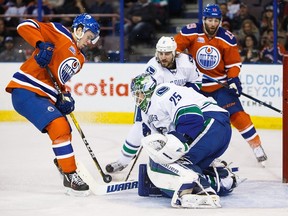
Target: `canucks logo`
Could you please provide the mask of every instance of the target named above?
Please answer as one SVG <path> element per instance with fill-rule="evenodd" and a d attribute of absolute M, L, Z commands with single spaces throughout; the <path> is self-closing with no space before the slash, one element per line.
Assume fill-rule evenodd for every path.
<path fill-rule="evenodd" d="M 152 66 L 148 66 L 150 67 L 146 68 L 146 72 L 147 72 L 151 75 L 153 75 L 156 71 L 156 69 Z"/>
<path fill-rule="evenodd" d="M 198 50 L 196 54 L 196 58 L 198 65 L 202 68 L 206 70 L 210 70 L 216 68 L 218 65 L 220 61 L 220 54 L 219 50 L 212 46 L 203 46 Z"/>
<path fill-rule="evenodd" d="M 72 57 L 67 59 L 66 59 L 61 63 L 59 67 L 58 74 L 60 80 L 62 84 L 64 84 L 71 79 L 71 77 L 77 73 L 80 69 L 80 64 L 77 58 Z"/>

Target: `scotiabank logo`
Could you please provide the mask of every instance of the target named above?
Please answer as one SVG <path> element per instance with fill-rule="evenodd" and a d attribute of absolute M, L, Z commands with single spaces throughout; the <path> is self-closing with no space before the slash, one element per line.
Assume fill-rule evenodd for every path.
<path fill-rule="evenodd" d="M 114 82 L 114 79 L 115 78 L 111 77 L 107 80 L 103 79 L 98 80 L 100 81 L 92 82 L 77 82 L 76 78 L 75 81 L 67 82 L 66 85 L 66 90 L 71 92 L 73 94 L 79 96 L 85 96 L 83 95 L 90 96 L 119 96 L 123 97 L 122 96 L 126 97 L 129 96 L 130 89 L 128 83 L 118 83 Z"/>

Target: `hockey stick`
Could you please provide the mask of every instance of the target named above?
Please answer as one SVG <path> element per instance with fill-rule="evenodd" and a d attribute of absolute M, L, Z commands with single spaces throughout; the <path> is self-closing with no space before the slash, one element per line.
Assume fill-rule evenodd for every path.
<path fill-rule="evenodd" d="M 282 111 L 268 104 L 253 97 L 243 92 L 240 94 L 256 102 L 273 110 L 281 114 L 282 114 Z M 224 87 L 228 89 L 229 89 L 229 86 L 227 84 L 223 83 L 218 80 L 211 77 L 205 74 L 203 74 L 203 78 L 204 77 L 219 84 Z"/>
<path fill-rule="evenodd" d="M 69 114 L 72 120 L 80 135 L 87 149 L 95 164 L 102 177 L 103 181 L 106 183 L 108 183 L 112 181 L 112 176 L 104 173 L 99 163 L 96 158 L 96 157 L 89 144 L 80 126 L 73 113 L 72 112 Z M 65 100 L 64 96 L 56 80 L 51 71 L 47 66 L 46 69 L 54 85 L 54 86 L 60 95 L 63 101 L 64 100 Z"/>
<path fill-rule="evenodd" d="M 112 182 L 105 184 L 101 184 L 96 181 L 81 161 L 77 161 L 77 172 L 82 179 L 89 185 L 89 189 L 96 195 L 106 195 L 119 193 L 128 191 L 133 190 L 138 188 L 138 181 L 134 180 L 122 182 Z"/>
<path fill-rule="evenodd" d="M 143 148 L 143 146 L 141 145 L 138 151 L 137 156 L 136 154 L 132 165 L 125 179 L 125 183 L 127 181 L 136 163 L 138 159 Z"/>

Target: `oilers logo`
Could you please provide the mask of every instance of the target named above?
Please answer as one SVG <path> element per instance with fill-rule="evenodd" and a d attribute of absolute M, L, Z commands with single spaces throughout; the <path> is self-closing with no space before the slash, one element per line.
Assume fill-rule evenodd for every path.
<path fill-rule="evenodd" d="M 207 46 L 207 45 L 202 47 L 197 51 L 196 56 L 196 60 L 199 66 L 204 69 L 206 70 L 210 70 L 216 68 L 218 65 L 220 61 L 220 54 L 219 50 L 212 46 Z"/>
<path fill-rule="evenodd" d="M 65 59 L 60 65 L 58 70 L 58 74 L 59 80 L 60 80 L 62 84 L 64 84 L 74 75 L 80 70 L 80 63 L 77 58 L 71 57 L 72 58 Z"/>

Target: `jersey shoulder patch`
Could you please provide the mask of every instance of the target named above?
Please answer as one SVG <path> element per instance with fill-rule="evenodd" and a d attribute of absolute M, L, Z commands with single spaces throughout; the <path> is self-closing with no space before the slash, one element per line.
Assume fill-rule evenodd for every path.
<path fill-rule="evenodd" d="M 156 71 L 156 68 L 151 65 L 147 67 L 145 71 L 145 72 L 151 74 L 149 75 L 154 75 Z"/>
<path fill-rule="evenodd" d="M 145 72 L 151 74 L 149 75 L 154 75 L 156 72 L 157 71 L 156 66 L 158 64 L 155 57 L 151 59 L 150 59 L 148 63 L 147 62 Z"/>

